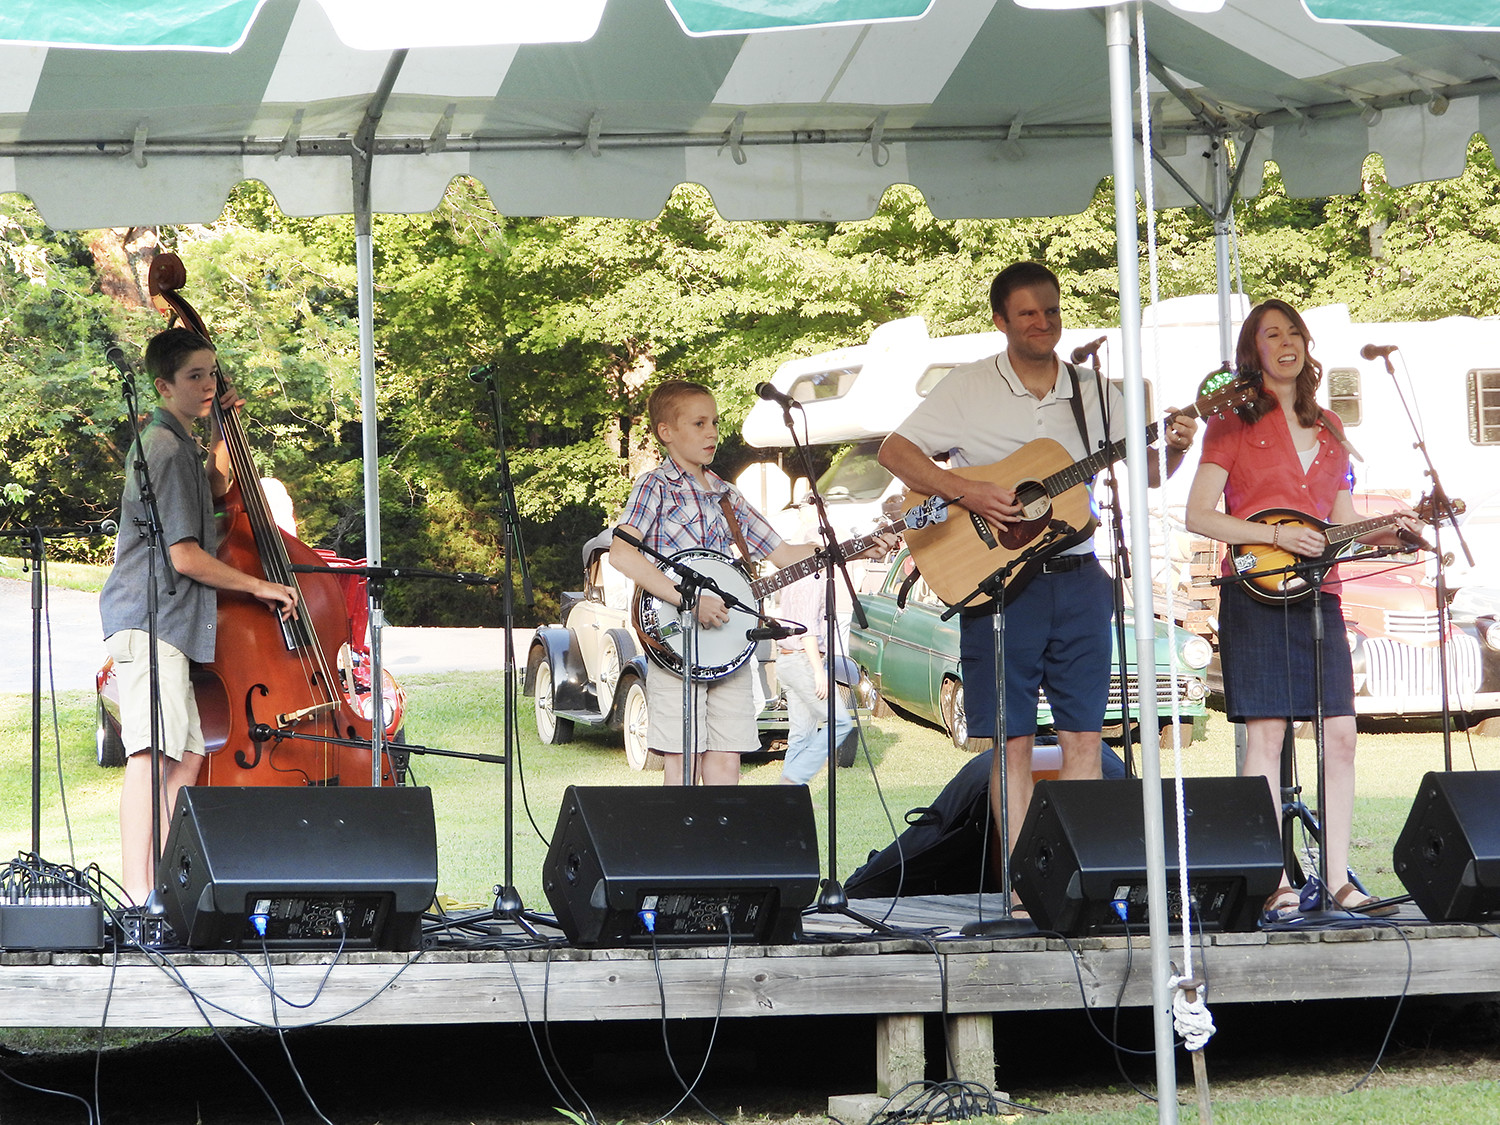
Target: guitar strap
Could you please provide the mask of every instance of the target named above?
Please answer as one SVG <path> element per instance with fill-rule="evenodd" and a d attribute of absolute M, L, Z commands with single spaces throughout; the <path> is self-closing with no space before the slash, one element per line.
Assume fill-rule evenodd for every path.
<path fill-rule="evenodd" d="M 754 565 L 748 548 L 728 494 L 724 493 L 719 496 L 719 504 L 726 518 L 736 546 L 750 574 L 754 575 Z"/>
<path fill-rule="evenodd" d="M 1089 456 L 1094 452 L 1090 447 L 1086 421 L 1081 399 L 1081 389 L 1076 367 L 1071 363 L 1066 363 L 1071 382 L 1072 396 L 1070 401 L 1075 419 L 1083 444 L 1085 456 Z"/>

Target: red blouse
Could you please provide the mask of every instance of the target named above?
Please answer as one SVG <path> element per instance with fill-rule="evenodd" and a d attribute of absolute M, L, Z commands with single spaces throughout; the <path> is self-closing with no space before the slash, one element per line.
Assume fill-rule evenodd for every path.
<path fill-rule="evenodd" d="M 1340 422 L 1326 411 L 1317 432 L 1318 451 L 1305 474 L 1282 409 L 1277 408 L 1252 425 L 1235 416 L 1210 418 L 1203 439 L 1201 461 L 1218 465 L 1229 474 L 1223 494 L 1227 513 L 1244 519 L 1267 508 L 1288 508 L 1328 521 L 1338 492 L 1350 487 L 1350 456 L 1342 443 Z M 1229 574 L 1232 565 L 1226 555 L 1223 572 Z"/>

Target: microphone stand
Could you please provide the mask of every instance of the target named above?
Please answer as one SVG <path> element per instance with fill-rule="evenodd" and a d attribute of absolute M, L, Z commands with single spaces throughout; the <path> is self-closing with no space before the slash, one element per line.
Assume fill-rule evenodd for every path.
<path fill-rule="evenodd" d="M 138 423 L 140 412 L 137 389 L 131 371 L 124 370 L 123 386 L 127 415 L 136 427 L 131 447 L 136 458 L 131 463 L 146 516 L 133 521 L 147 539 L 147 594 L 148 672 L 151 744 L 149 748 L 151 771 L 151 868 L 154 873 L 162 853 L 162 812 L 163 784 L 161 760 L 164 726 L 161 704 L 157 624 L 159 612 L 157 574 L 158 559 L 164 565 L 167 596 L 175 596 L 179 578 L 164 542 L 165 534 L 142 441 L 143 428 Z M 151 913 L 164 914 L 164 905 L 157 901 L 154 892 L 148 897 Z"/>
<path fill-rule="evenodd" d="M 999 918 L 983 919 L 982 874 L 979 901 L 982 916 L 960 928 L 963 936 L 984 937 L 1014 937 L 1037 932 L 1037 925 L 1028 917 L 1022 918 L 1013 916 L 1009 819 L 1005 668 L 1005 588 L 1016 569 L 1042 554 L 1057 540 L 1076 533 L 1076 529 L 1060 520 L 1049 521 L 1048 530 L 1030 547 L 982 582 L 975 590 L 945 611 L 941 618 L 946 621 L 977 597 L 988 596 L 993 600 L 992 629 L 995 687 L 994 744 L 990 771 L 989 806 L 992 827 L 998 821 L 997 855 L 1001 890 L 1001 914 Z M 987 843 L 994 833 L 986 832 Z"/>
<path fill-rule="evenodd" d="M 495 890 L 496 898 L 492 913 L 496 919 L 514 921 L 534 937 L 538 936 L 525 909 L 513 879 L 514 856 L 514 758 L 513 731 L 516 707 L 516 667 L 514 637 L 514 600 L 513 561 L 518 559 L 525 606 L 529 609 L 535 606 L 506 449 L 501 399 L 492 369 L 486 366 L 482 371 L 482 379 L 491 403 L 499 461 L 502 517 L 505 525 L 505 540 L 503 548 L 502 617 L 504 640 L 504 761 L 505 765 L 503 831 L 504 840 L 503 881 Z M 471 371 L 470 377 L 478 382 L 480 373 Z"/>
<path fill-rule="evenodd" d="M 45 599 L 43 577 L 46 538 L 87 537 L 110 534 L 114 529 L 113 520 L 98 524 L 86 524 L 76 528 L 34 527 L 12 530 L 0 529 L 0 538 L 15 538 L 21 540 L 26 565 L 31 569 L 32 653 L 32 702 L 31 715 L 32 745 L 31 814 L 31 850 L 33 855 L 41 856 L 41 687 L 42 653 L 42 608 Z"/>
<path fill-rule="evenodd" d="M 1435 589 L 1438 615 L 1439 675 L 1445 771 L 1452 771 L 1452 721 L 1449 691 L 1448 636 L 1451 619 L 1441 541 L 1441 525 L 1444 520 L 1451 521 L 1469 567 L 1474 566 L 1474 558 L 1457 522 L 1455 507 L 1442 484 L 1412 409 L 1405 396 L 1387 351 L 1382 357 L 1416 438 L 1411 447 L 1420 453 L 1427 467 L 1423 474 L 1432 480 L 1430 499 L 1436 566 Z"/>
<path fill-rule="evenodd" d="M 1310 586 L 1312 600 L 1311 623 L 1314 663 L 1314 736 L 1316 756 L 1316 780 L 1318 805 L 1322 818 L 1326 819 L 1326 772 L 1324 694 L 1323 685 L 1325 628 L 1322 611 L 1322 590 L 1324 576 L 1333 563 L 1321 557 L 1279 567 L 1236 573 L 1213 579 L 1211 585 L 1243 584 L 1253 578 L 1281 575 L 1301 575 Z M 1303 817 L 1319 841 L 1317 878 L 1319 886 L 1316 906 L 1307 906 L 1299 912 L 1303 922 L 1314 925 L 1348 922 L 1352 914 L 1329 904 L 1332 896 L 1327 866 L 1327 852 L 1320 825 L 1309 817 Z M 1290 814 L 1283 800 L 1282 819 L 1283 834 Z M 1283 748 L 1282 781 L 1286 782 L 1285 752 Z M 1283 842 L 1284 864 L 1287 852 L 1285 836 Z"/>
<path fill-rule="evenodd" d="M 1136 737 L 1131 725 L 1131 678 L 1129 673 L 1130 661 L 1125 632 L 1125 583 L 1130 577 L 1130 556 L 1124 535 L 1122 507 L 1115 460 L 1110 460 L 1105 468 L 1108 483 L 1112 549 L 1115 561 L 1112 579 L 1114 641 L 1119 663 L 1121 734 L 1127 778 L 1135 775 L 1133 747 Z M 1092 347 L 1087 354 L 1092 356 L 1100 410 L 1106 445 L 1111 431 L 1106 388 L 1101 369 L 1097 347 Z M 1144 747 L 1146 716 L 1141 711 L 1139 736 Z"/>
<path fill-rule="evenodd" d="M 680 596 L 679 615 L 679 630 L 684 642 L 681 654 L 683 690 L 682 721 L 683 786 L 695 784 L 696 750 L 693 744 L 696 731 L 693 680 L 698 623 L 695 611 L 701 589 L 707 589 L 720 597 L 728 608 L 735 609 L 763 622 L 775 620 L 760 612 L 759 605 L 750 605 L 722 588 L 712 577 L 649 546 L 634 536 L 615 526 L 612 534 L 633 546 L 675 575 Z"/>
<path fill-rule="evenodd" d="M 824 561 L 825 605 L 824 626 L 829 685 L 825 713 L 827 748 L 827 817 L 828 825 L 827 870 L 817 902 L 804 913 L 832 913 L 852 918 L 881 932 L 890 932 L 890 927 L 852 911 L 844 888 L 838 877 L 837 846 L 837 792 L 838 748 L 836 716 L 838 704 L 836 675 L 838 640 L 836 611 L 837 583 L 835 571 L 841 574 L 850 596 L 854 620 L 862 630 L 869 625 L 817 483 L 808 449 L 798 435 L 788 400 L 779 399 L 793 447 L 809 482 L 810 493 L 824 545 L 817 553 Z"/>

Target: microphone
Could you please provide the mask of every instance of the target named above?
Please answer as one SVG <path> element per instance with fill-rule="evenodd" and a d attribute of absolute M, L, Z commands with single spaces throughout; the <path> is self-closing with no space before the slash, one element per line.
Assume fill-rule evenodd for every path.
<path fill-rule="evenodd" d="M 1102 336 L 1086 345 L 1082 345 L 1074 349 L 1071 354 L 1071 361 L 1076 364 L 1081 363 L 1091 355 L 1097 357 L 1097 350 L 1107 342 L 1107 336 Z"/>
<path fill-rule="evenodd" d="M 1391 353 L 1398 350 L 1397 345 L 1382 345 L 1366 344 L 1361 350 L 1360 355 L 1367 360 L 1373 360 L 1379 358 L 1387 359 Z"/>
<path fill-rule="evenodd" d="M 95 525 L 97 534 L 104 535 L 115 535 L 118 531 L 118 525 L 116 521 L 111 519 L 106 519 Z"/>
<path fill-rule="evenodd" d="M 778 640 L 801 635 L 807 632 L 806 627 L 800 624 L 790 622 L 784 625 L 776 625 L 753 628 L 746 632 L 747 640 L 753 641 L 770 640 Z"/>
<path fill-rule="evenodd" d="M 763 382 L 756 385 L 755 393 L 759 398 L 780 404 L 785 411 L 801 405 L 788 395 L 778 390 L 771 383 Z"/>
<path fill-rule="evenodd" d="M 134 370 L 121 348 L 117 345 L 111 345 L 106 352 L 106 358 L 124 376 L 128 379 L 134 378 Z"/>
<path fill-rule="evenodd" d="M 1397 527 L 1396 533 L 1399 540 L 1406 546 L 1420 550 L 1435 553 L 1435 549 L 1422 535 Z"/>

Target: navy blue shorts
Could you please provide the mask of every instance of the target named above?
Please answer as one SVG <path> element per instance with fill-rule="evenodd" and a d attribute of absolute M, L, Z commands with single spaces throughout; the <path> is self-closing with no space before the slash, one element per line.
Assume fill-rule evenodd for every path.
<path fill-rule="evenodd" d="M 1076 570 L 1034 576 L 1017 597 L 1005 606 L 1006 738 L 1036 733 L 1039 690 L 1045 689 L 1057 731 L 1100 731 L 1107 704 L 1112 658 L 1112 580 L 1094 556 L 1086 556 Z M 994 738 L 995 689 L 993 616 L 965 616 L 961 623 L 961 667 L 969 732 L 972 737 Z"/>
<path fill-rule="evenodd" d="M 1221 586 L 1219 617 L 1219 642 L 1227 717 L 1234 722 L 1258 718 L 1314 719 L 1316 708 L 1311 596 L 1294 603 L 1267 604 L 1247 596 L 1236 583 Z M 1352 663 L 1339 596 L 1324 592 L 1321 597 L 1324 628 L 1323 659 L 1323 712 L 1325 717 L 1354 715 Z"/>

